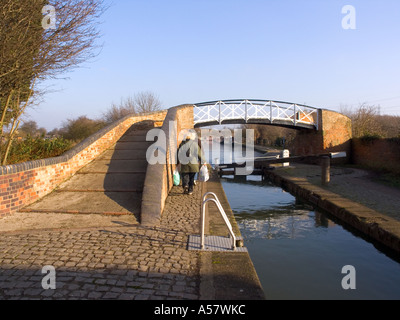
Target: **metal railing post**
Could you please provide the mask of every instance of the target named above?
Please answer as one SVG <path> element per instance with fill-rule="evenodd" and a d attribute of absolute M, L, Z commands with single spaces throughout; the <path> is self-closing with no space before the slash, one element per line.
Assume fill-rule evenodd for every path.
<path fill-rule="evenodd" d="M 247 102 L 249 101 L 245 100 L 245 123 L 249 122 L 248 121 L 248 114 L 247 107 L 248 109 Z"/>
<path fill-rule="evenodd" d="M 219 101 L 219 124 L 221 124 L 221 101 Z"/>
<path fill-rule="evenodd" d="M 270 103 L 270 123 L 272 124 L 273 123 L 272 108 L 272 101 L 268 102 Z"/>
<path fill-rule="evenodd" d="M 201 221 L 201 246 L 200 246 L 202 251 L 204 249 L 205 225 L 205 213 L 206 203 L 204 200 L 202 204 Z"/>

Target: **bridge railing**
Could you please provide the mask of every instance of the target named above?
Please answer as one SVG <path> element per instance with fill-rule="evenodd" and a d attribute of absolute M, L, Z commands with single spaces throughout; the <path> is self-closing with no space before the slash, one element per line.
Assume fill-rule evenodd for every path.
<path fill-rule="evenodd" d="M 297 127 L 301 127 L 314 128 L 318 130 L 318 108 L 311 107 L 306 105 L 287 102 L 267 100 L 222 100 L 220 101 L 215 101 L 199 103 L 194 105 L 194 122 L 196 126 L 211 124 L 221 124 L 230 122 L 251 123 L 255 123 L 259 122 L 264 123 L 285 125 Z"/>

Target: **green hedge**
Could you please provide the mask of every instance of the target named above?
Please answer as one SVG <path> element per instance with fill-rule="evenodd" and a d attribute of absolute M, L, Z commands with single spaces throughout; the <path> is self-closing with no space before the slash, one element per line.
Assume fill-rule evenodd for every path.
<path fill-rule="evenodd" d="M 8 157 L 7 164 L 13 164 L 30 161 L 49 158 L 58 156 L 62 154 L 71 148 L 74 144 L 72 141 L 61 138 L 57 138 L 47 139 L 42 137 L 38 137 L 34 138 L 28 135 L 25 139 L 21 140 L 14 141 L 11 148 L 10 153 Z"/>

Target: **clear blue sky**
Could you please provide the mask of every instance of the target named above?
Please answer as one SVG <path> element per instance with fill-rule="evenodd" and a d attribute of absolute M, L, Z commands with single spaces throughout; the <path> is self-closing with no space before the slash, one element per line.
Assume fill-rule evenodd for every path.
<path fill-rule="evenodd" d="M 103 49 L 97 57 L 80 68 L 66 75 L 70 79 L 47 82 L 55 92 L 46 95 L 43 102 L 29 113 L 30 119 L 49 130 L 61 126 L 63 121 L 85 115 L 91 118 L 97 118 L 110 107 L 111 103 L 119 103 L 121 98 L 131 96 L 140 91 L 151 91 L 158 95 L 165 108 L 185 103 L 194 103 L 212 100 L 244 98 L 251 99 L 269 99 L 301 103 L 338 111 L 342 105 L 355 107 L 364 102 L 381 106 L 381 113 L 400 115 L 400 0 L 182 0 L 104 0 L 111 6 L 102 18 L 103 22 L 101 26 Z M 342 29 L 342 7 L 351 4 L 356 10 L 356 30 Z"/>

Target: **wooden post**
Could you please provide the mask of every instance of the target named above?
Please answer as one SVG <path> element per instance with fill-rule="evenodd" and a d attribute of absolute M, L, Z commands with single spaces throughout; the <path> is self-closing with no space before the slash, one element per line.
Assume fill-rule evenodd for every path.
<path fill-rule="evenodd" d="M 328 156 L 323 156 L 321 159 L 321 168 L 322 172 L 321 173 L 322 185 L 326 185 L 329 184 L 330 180 L 330 157 Z"/>

